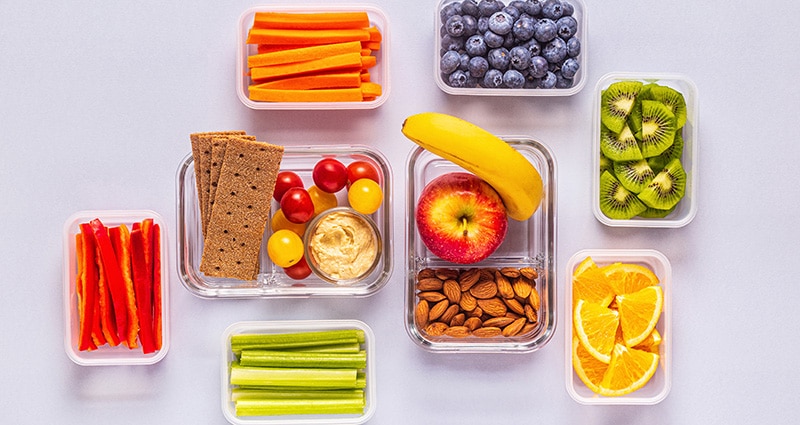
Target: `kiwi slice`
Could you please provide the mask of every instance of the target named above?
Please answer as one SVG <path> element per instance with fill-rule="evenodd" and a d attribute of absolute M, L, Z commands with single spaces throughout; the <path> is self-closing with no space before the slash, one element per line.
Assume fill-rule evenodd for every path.
<path fill-rule="evenodd" d="M 686 179 L 686 174 L 679 159 L 673 159 L 666 165 L 638 195 L 638 198 L 648 207 L 664 210 L 671 209 L 681 200 L 685 193 Z"/>
<path fill-rule="evenodd" d="M 623 130 L 617 134 L 604 126 L 601 126 L 601 132 L 600 149 L 602 154 L 613 161 L 625 161 L 642 159 L 643 157 L 639 144 L 628 126 L 623 123 Z"/>
<path fill-rule="evenodd" d="M 600 155 L 600 171 L 599 169 L 601 176 L 604 171 L 609 171 L 613 173 L 613 161 L 612 161 L 601 152 Z"/>
<path fill-rule="evenodd" d="M 649 95 L 650 89 L 657 85 L 654 83 L 650 83 L 642 86 L 640 91 L 635 100 L 633 108 L 630 113 L 627 122 L 635 136 L 640 141 L 642 137 L 642 119 L 641 104 L 642 100 L 652 100 Z"/>
<path fill-rule="evenodd" d="M 679 159 L 682 157 L 684 142 L 682 135 L 682 131 L 678 130 L 675 135 L 675 138 L 672 145 L 659 155 L 654 157 L 647 158 L 647 161 L 654 173 L 660 172 L 666 165 L 669 162 L 673 159 Z"/>
<path fill-rule="evenodd" d="M 609 172 L 605 170 L 600 178 L 600 193 L 599 202 L 601 211 L 608 217 L 614 219 L 630 219 L 646 210 L 647 206 L 633 193 L 628 190 Z"/>
<path fill-rule="evenodd" d="M 656 176 L 650 167 L 647 160 L 643 159 L 639 160 L 614 162 L 614 173 L 617 178 L 624 187 L 632 192 L 637 193 L 641 192 L 644 187 Z"/>
<path fill-rule="evenodd" d="M 638 217 L 645 218 L 663 218 L 667 216 L 674 211 L 676 207 L 670 209 L 664 210 L 652 208 L 648 207 L 647 209 L 638 215 Z"/>
<path fill-rule="evenodd" d="M 651 100 L 642 100 L 642 127 L 641 152 L 644 157 L 651 157 L 659 155 L 672 145 L 675 136 L 676 130 L 675 116 L 667 106 L 660 102 Z"/>
<path fill-rule="evenodd" d="M 667 86 L 655 85 L 648 90 L 648 99 L 659 101 L 667 106 L 675 116 L 676 122 L 676 128 L 680 129 L 685 125 L 687 118 L 687 112 L 686 103 L 683 95 L 679 91 Z"/>
<path fill-rule="evenodd" d="M 600 113 L 601 121 L 608 129 L 615 133 L 620 133 L 625 125 L 628 117 L 631 112 L 636 98 L 644 83 L 637 81 L 619 81 L 612 84 L 602 92 L 601 97 Z"/>

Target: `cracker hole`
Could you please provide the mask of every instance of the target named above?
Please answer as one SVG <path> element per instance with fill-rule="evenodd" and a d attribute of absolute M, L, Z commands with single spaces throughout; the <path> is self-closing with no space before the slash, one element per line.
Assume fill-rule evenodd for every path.
<path fill-rule="evenodd" d="M 251 189 L 256 190 L 258 189 L 256 185 L 252 185 L 251 188 Z"/>

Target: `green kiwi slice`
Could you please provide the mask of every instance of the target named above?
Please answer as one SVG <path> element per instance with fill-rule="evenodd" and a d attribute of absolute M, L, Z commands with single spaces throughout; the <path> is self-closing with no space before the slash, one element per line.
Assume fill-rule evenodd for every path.
<path fill-rule="evenodd" d="M 675 207 L 665 210 L 657 209 L 648 207 L 647 209 L 638 215 L 638 217 L 645 218 L 663 218 L 667 216 L 677 208 Z"/>
<path fill-rule="evenodd" d="M 644 157 L 651 157 L 659 155 L 667 149 L 673 143 L 676 131 L 676 127 L 675 116 L 667 106 L 660 102 L 651 100 L 642 100 L 642 127 L 641 152 Z"/>
<path fill-rule="evenodd" d="M 601 132 L 600 149 L 602 154 L 613 161 L 625 161 L 642 159 L 643 157 L 639 144 L 628 126 L 623 123 L 623 129 L 620 133 L 616 133 L 604 126 L 601 126 Z"/>
<path fill-rule="evenodd" d="M 676 128 L 680 129 L 685 125 L 687 118 L 687 109 L 684 96 L 678 91 L 668 86 L 654 85 L 648 92 L 649 99 L 659 101 L 667 106 L 675 116 L 676 120 Z"/>
<path fill-rule="evenodd" d="M 643 159 L 639 160 L 614 162 L 614 173 L 617 178 L 624 187 L 634 193 L 638 193 L 642 191 L 647 184 L 656 176 L 650 167 L 647 160 Z"/>
<path fill-rule="evenodd" d="M 601 176 L 604 171 L 609 171 L 613 173 L 613 161 L 612 161 L 601 152 L 600 155 L 600 171 L 599 169 Z"/>
<path fill-rule="evenodd" d="M 630 219 L 646 210 L 647 206 L 633 193 L 628 190 L 609 172 L 605 170 L 600 178 L 600 191 L 599 202 L 601 211 L 608 217 L 612 219 Z"/>
<path fill-rule="evenodd" d="M 686 174 L 679 159 L 672 159 L 637 196 L 647 207 L 665 210 L 671 209 L 681 200 L 685 193 L 686 179 Z"/>
<path fill-rule="evenodd" d="M 684 144 L 684 140 L 682 136 L 682 131 L 678 130 L 675 135 L 675 138 L 672 145 L 659 155 L 654 157 L 647 158 L 647 161 L 651 168 L 656 174 L 662 170 L 666 165 L 669 162 L 673 159 L 678 159 L 682 158 Z"/>
<path fill-rule="evenodd" d="M 644 83 L 636 81 L 619 81 L 612 84 L 602 92 L 601 97 L 600 113 L 601 121 L 608 129 L 615 133 L 620 133 L 625 125 L 628 117 L 631 112 L 636 98 Z"/>
<path fill-rule="evenodd" d="M 649 95 L 650 89 L 657 85 L 654 83 L 650 83 L 642 86 L 640 91 L 635 100 L 633 108 L 630 113 L 627 122 L 635 136 L 640 141 L 642 137 L 642 117 L 641 104 L 642 100 L 652 100 Z"/>

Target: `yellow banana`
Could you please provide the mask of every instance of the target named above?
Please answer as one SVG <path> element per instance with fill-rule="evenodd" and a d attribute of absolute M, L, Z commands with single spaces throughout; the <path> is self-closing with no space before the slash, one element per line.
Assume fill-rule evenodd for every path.
<path fill-rule="evenodd" d="M 453 162 L 488 182 L 499 194 L 503 200 L 510 218 L 521 221 L 529 219 L 539 207 L 543 194 L 543 184 L 540 174 L 530 162 L 520 153 L 503 140 L 476 125 L 457 117 L 441 113 L 426 112 L 409 116 L 404 122 L 402 128 L 403 134 L 418 145 L 433 153 Z"/>

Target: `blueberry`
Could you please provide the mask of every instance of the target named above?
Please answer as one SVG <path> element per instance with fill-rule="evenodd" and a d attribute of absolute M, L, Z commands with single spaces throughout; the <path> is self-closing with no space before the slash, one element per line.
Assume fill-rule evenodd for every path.
<path fill-rule="evenodd" d="M 502 11 L 506 13 L 511 16 L 512 16 L 513 20 L 515 20 L 519 18 L 521 14 L 520 10 L 517 8 L 511 5 L 510 5 L 503 8 Z"/>
<path fill-rule="evenodd" d="M 508 68 L 510 62 L 510 58 L 509 53 L 507 49 L 503 47 L 498 47 L 500 48 L 493 49 L 488 52 L 487 59 L 491 67 L 499 70 L 504 71 Z"/>
<path fill-rule="evenodd" d="M 577 31 L 577 21 L 574 17 L 570 16 L 563 16 L 556 21 L 557 30 L 558 36 L 565 40 L 567 40 L 573 36 Z"/>
<path fill-rule="evenodd" d="M 514 19 L 511 15 L 503 11 L 495 13 L 491 15 L 488 22 L 489 28 L 492 32 L 501 35 L 509 34 L 512 30 Z"/>
<path fill-rule="evenodd" d="M 546 59 L 551 63 L 556 63 L 560 62 L 566 58 L 567 54 L 567 49 L 566 42 L 563 41 L 563 39 L 557 37 L 551 41 L 544 46 L 542 50 L 542 56 Z"/>
<path fill-rule="evenodd" d="M 448 35 L 455 37 L 463 37 L 465 30 L 465 26 L 464 19 L 462 15 L 453 15 L 448 18 L 444 26 Z"/>
<path fill-rule="evenodd" d="M 497 69 L 489 69 L 485 74 L 483 80 L 483 86 L 487 88 L 498 88 L 503 86 L 503 72 Z"/>
<path fill-rule="evenodd" d="M 498 48 L 502 46 L 505 40 L 503 36 L 497 34 L 491 31 L 484 32 L 484 38 L 486 45 L 490 48 Z"/>
<path fill-rule="evenodd" d="M 517 46 L 512 48 L 509 52 L 510 59 L 510 63 L 513 68 L 519 70 L 527 69 L 529 67 L 531 59 L 530 51 L 526 48 L 522 46 Z"/>
<path fill-rule="evenodd" d="M 483 16 L 482 16 L 478 18 L 477 25 L 477 31 L 482 34 L 489 30 L 488 23 L 489 17 Z"/>
<path fill-rule="evenodd" d="M 545 77 L 541 79 L 539 86 L 541 88 L 546 89 L 550 89 L 555 87 L 557 80 L 557 76 L 552 72 L 548 71 Z"/>
<path fill-rule="evenodd" d="M 527 48 L 530 52 L 531 56 L 535 56 L 540 55 L 541 51 L 541 46 L 535 39 L 531 39 L 522 45 Z"/>
<path fill-rule="evenodd" d="M 468 75 L 464 71 L 460 70 L 454 70 L 448 77 L 448 83 L 451 87 L 462 88 L 467 86 L 468 80 Z"/>
<path fill-rule="evenodd" d="M 538 17 L 541 13 L 541 9 L 542 5 L 539 0 L 527 0 L 522 7 L 522 11 L 533 17 Z"/>
<path fill-rule="evenodd" d="M 580 53 L 581 49 L 581 45 L 580 40 L 576 37 L 571 37 L 567 42 L 567 46 L 568 56 L 573 57 L 577 57 Z"/>
<path fill-rule="evenodd" d="M 524 0 L 514 0 L 509 3 L 509 7 L 513 7 L 515 8 L 522 13 L 523 12 L 525 12 L 524 7 L 525 9 L 526 1 Z"/>
<path fill-rule="evenodd" d="M 530 65 L 529 67 L 531 75 L 536 78 L 543 78 L 547 73 L 549 64 L 545 58 L 541 56 L 533 56 L 530 60 Z"/>
<path fill-rule="evenodd" d="M 565 0 L 561 0 L 563 13 L 562 16 L 572 16 L 574 13 L 574 6 L 569 2 Z"/>
<path fill-rule="evenodd" d="M 488 51 L 488 47 L 486 43 L 483 35 L 477 34 L 471 36 L 466 40 L 465 45 L 465 52 L 471 56 L 484 56 Z"/>
<path fill-rule="evenodd" d="M 468 66 L 469 75 L 476 78 L 482 78 L 489 69 L 489 64 L 486 58 L 482 56 L 475 56 L 470 59 Z"/>
<path fill-rule="evenodd" d="M 445 74 L 449 74 L 459 68 L 460 62 L 460 54 L 456 51 L 452 50 L 448 50 L 440 59 L 440 71 Z"/>
<path fill-rule="evenodd" d="M 454 37 L 446 33 L 442 38 L 441 43 L 441 47 L 445 50 L 454 50 L 458 51 L 464 48 L 464 37 Z"/>
<path fill-rule="evenodd" d="M 567 58 L 561 66 L 561 75 L 566 78 L 572 79 L 578 71 L 580 67 L 579 63 L 576 59 L 572 58 Z"/>
<path fill-rule="evenodd" d="M 462 15 L 462 10 L 461 3 L 455 2 L 445 5 L 440 11 L 440 16 L 441 22 L 446 22 L 451 16 L 458 15 Z"/>
<path fill-rule="evenodd" d="M 470 56 L 465 52 L 461 53 L 460 54 L 459 60 L 460 59 L 458 70 L 459 69 L 463 71 L 467 71 L 470 58 Z"/>
<path fill-rule="evenodd" d="M 480 11 L 478 5 L 478 0 L 463 0 L 461 3 L 461 7 L 463 15 L 468 15 L 477 18 L 480 16 Z"/>
<path fill-rule="evenodd" d="M 556 83 L 555 87 L 560 89 L 569 88 L 573 86 L 573 79 L 569 78 L 566 78 L 561 71 L 559 71 L 555 73 L 556 77 Z"/>
<path fill-rule="evenodd" d="M 561 0 L 546 0 L 542 6 L 542 15 L 547 18 L 554 20 L 556 20 L 563 16 L 563 8 Z"/>
<path fill-rule="evenodd" d="M 504 36 L 504 41 L 502 46 L 509 50 L 514 47 L 518 45 L 518 42 L 512 32 L 510 32 Z"/>
<path fill-rule="evenodd" d="M 497 0 L 481 0 L 478 5 L 480 12 L 482 16 L 490 16 L 495 13 L 502 10 L 504 5 L 501 1 Z"/>
<path fill-rule="evenodd" d="M 536 21 L 528 15 L 523 15 L 515 21 L 512 28 L 512 32 L 515 37 L 518 41 L 527 41 L 533 38 L 534 30 L 535 25 Z"/>
<path fill-rule="evenodd" d="M 525 83 L 523 87 L 523 88 L 530 89 L 534 89 L 539 87 L 541 80 L 541 78 L 536 78 L 529 74 L 529 75 L 526 76 Z"/>
<path fill-rule="evenodd" d="M 554 21 L 547 18 L 543 18 L 538 20 L 535 26 L 534 37 L 538 41 L 544 43 L 548 42 L 554 39 L 557 35 L 557 27 Z"/>
<path fill-rule="evenodd" d="M 510 69 L 503 73 L 503 83 L 506 87 L 511 88 L 522 88 L 525 82 L 525 77 L 518 70 Z"/>
<path fill-rule="evenodd" d="M 477 18 L 470 15 L 462 15 L 464 26 L 464 36 L 467 37 L 478 33 L 478 23 Z"/>

